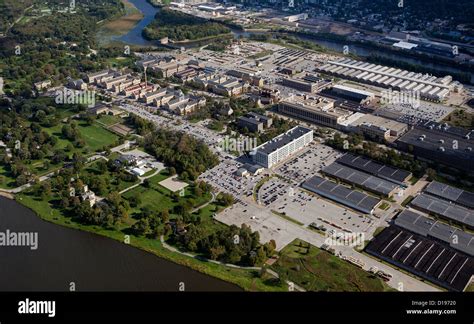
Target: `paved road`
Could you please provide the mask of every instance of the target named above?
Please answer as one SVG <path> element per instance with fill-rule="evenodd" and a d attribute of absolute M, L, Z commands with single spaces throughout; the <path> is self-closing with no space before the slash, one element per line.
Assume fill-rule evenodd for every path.
<path fill-rule="evenodd" d="M 248 199 L 247 206 L 243 207 L 235 205 L 216 215 L 216 219 L 228 225 L 235 225 L 240 226 L 244 222 L 254 230 L 258 230 L 262 241 L 268 241 L 274 239 L 277 244 L 277 249 L 281 249 L 295 239 L 299 238 L 315 246 L 320 247 L 326 243 L 327 238 L 311 230 L 298 225 L 285 219 L 272 214 L 268 208 L 252 204 Z M 363 269 L 367 271 L 373 267 L 377 268 L 392 275 L 392 279 L 387 282 L 394 289 L 406 291 L 438 291 L 438 289 L 391 267 L 375 259 L 356 251 L 353 247 L 347 246 L 333 246 L 336 253 L 346 257 L 350 257 L 361 260 L 364 264 Z M 254 218 L 250 219 L 251 214 Z M 245 208 L 246 212 L 242 212 Z"/>
<path fill-rule="evenodd" d="M 140 108 L 140 104 L 132 105 L 125 104 L 120 106 L 123 109 L 153 122 L 160 127 L 169 127 L 179 131 L 183 131 L 202 140 L 223 160 L 226 154 L 219 150 L 216 144 L 219 144 L 220 135 L 198 124 L 191 124 L 184 119 L 179 117 L 174 117 L 179 123 L 170 122 L 169 118 L 152 114 Z M 320 248 L 325 242 L 326 238 L 310 230 L 297 225 L 282 218 L 275 216 L 266 208 L 258 205 L 252 201 L 248 201 L 250 208 L 254 208 L 261 209 L 252 215 L 263 216 L 256 221 L 262 235 L 267 241 L 268 235 L 264 229 L 262 232 L 262 227 L 273 228 L 281 228 L 289 234 L 281 245 L 286 245 L 296 238 L 302 239 Z M 392 287 L 398 290 L 409 291 L 436 291 L 440 290 L 432 286 L 412 277 L 384 264 L 377 260 L 356 251 L 351 247 L 347 246 L 339 246 L 334 250 L 347 258 L 351 256 L 364 262 L 364 270 L 369 270 L 372 266 L 391 274 L 393 278 L 387 283 Z M 226 213 L 221 213 L 217 215 L 217 219 L 229 225 L 234 224 L 241 226 L 241 220 L 237 217 L 225 217 Z M 267 227 L 264 222 L 269 222 Z"/>

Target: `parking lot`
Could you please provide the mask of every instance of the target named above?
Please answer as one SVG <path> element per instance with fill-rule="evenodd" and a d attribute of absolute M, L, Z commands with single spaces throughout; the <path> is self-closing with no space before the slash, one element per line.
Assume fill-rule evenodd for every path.
<path fill-rule="evenodd" d="M 434 121 L 438 122 L 441 121 L 450 114 L 453 110 L 453 108 L 439 104 L 424 101 L 420 101 L 420 106 L 414 107 L 410 104 L 390 104 L 379 110 L 380 111 L 387 110 L 396 113 L 400 115 L 398 121 L 415 125 L 420 123 L 424 121 Z"/>
<path fill-rule="evenodd" d="M 239 162 L 231 159 L 226 159 L 215 167 L 205 172 L 199 176 L 199 179 L 205 181 L 213 186 L 216 190 L 232 194 L 238 200 L 244 197 L 248 197 L 252 196 L 255 185 L 262 179 L 263 175 L 252 176 L 248 177 L 241 177 L 234 175 L 234 172 L 242 166 Z"/>
<path fill-rule="evenodd" d="M 299 154 L 289 160 L 278 166 L 275 170 L 276 173 L 287 179 L 290 179 L 298 185 L 305 180 L 318 172 L 323 168 L 333 162 L 343 154 L 326 145 L 313 142 Z"/>
<path fill-rule="evenodd" d="M 364 215 L 315 195 L 310 194 L 297 187 L 292 195 L 281 196 L 267 207 L 279 213 L 284 214 L 307 226 L 313 223 L 326 227 L 347 232 L 366 232 L 375 224 L 374 220 L 369 216 Z"/>
<path fill-rule="evenodd" d="M 216 215 L 216 219 L 221 222 L 228 225 L 235 225 L 240 227 L 243 224 L 249 225 L 253 231 L 259 231 L 261 242 L 267 242 L 274 239 L 276 243 L 276 248 L 278 251 L 298 237 L 309 242 L 317 240 L 323 241 L 323 237 L 319 234 L 311 231 L 286 220 L 274 214 L 267 208 L 250 204 L 237 203 Z"/>
<path fill-rule="evenodd" d="M 283 180 L 274 177 L 266 182 L 258 191 L 258 202 L 268 209 L 287 216 L 302 224 L 306 227 L 313 223 L 319 226 L 324 226 L 325 228 L 348 232 L 368 232 L 375 226 L 375 222 L 373 218 L 362 214 L 315 195 L 308 193 L 300 188 L 290 184 Z"/>
<path fill-rule="evenodd" d="M 277 178 L 272 178 L 262 185 L 257 194 L 258 200 L 259 203 L 265 205 L 269 205 L 274 202 L 280 197 L 292 195 L 294 192 L 294 188 L 284 181 Z"/>

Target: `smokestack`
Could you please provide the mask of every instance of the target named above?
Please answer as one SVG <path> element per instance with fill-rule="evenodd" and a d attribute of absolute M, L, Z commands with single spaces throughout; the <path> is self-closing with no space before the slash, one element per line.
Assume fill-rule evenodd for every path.
<path fill-rule="evenodd" d="M 147 72 L 147 66 L 144 67 L 145 77 L 145 90 L 147 87 L 147 75 L 146 70 Z"/>

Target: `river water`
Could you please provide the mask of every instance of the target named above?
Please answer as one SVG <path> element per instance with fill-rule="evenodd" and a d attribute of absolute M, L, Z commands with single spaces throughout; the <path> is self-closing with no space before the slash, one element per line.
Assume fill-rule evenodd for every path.
<path fill-rule="evenodd" d="M 142 20 L 135 25 L 128 33 L 122 36 L 115 38 L 115 40 L 121 41 L 128 44 L 144 46 L 149 46 L 156 45 L 156 42 L 149 41 L 142 37 L 142 31 L 149 23 L 153 21 L 155 15 L 160 9 L 153 6 L 145 0 L 127 0 L 131 3 L 139 10 L 141 11 L 144 16 Z"/>
<path fill-rule="evenodd" d="M 148 46 L 157 45 L 157 42 L 152 42 L 143 38 L 142 33 L 143 28 L 147 26 L 153 19 L 156 13 L 159 9 L 152 6 L 145 0 L 127 0 L 132 3 L 144 14 L 144 18 L 131 30 L 125 35 L 121 36 L 115 39 L 125 43 L 135 45 Z M 366 57 L 372 54 L 388 58 L 393 60 L 397 60 L 412 64 L 422 65 L 429 68 L 438 70 L 440 74 L 461 73 L 466 71 L 459 68 L 437 64 L 411 57 L 387 52 L 386 51 L 363 47 L 356 45 L 350 45 L 350 51 L 355 54 L 362 57 Z M 344 44 L 329 40 L 320 40 L 299 36 L 299 38 L 310 41 L 332 50 L 337 51 L 342 53 Z M 248 36 L 253 33 L 236 30 L 232 30 L 235 38 L 241 35 L 248 37 Z M 192 43 L 182 45 L 186 48 L 197 46 L 202 46 L 202 43 L 198 42 Z M 471 74 L 471 82 L 474 82 L 474 74 Z"/>
<path fill-rule="evenodd" d="M 38 247 L 35 251 L 27 247 L 0 246 L 0 291 L 68 291 L 72 281 L 78 291 L 178 291 L 180 283 L 184 283 L 185 291 L 240 291 L 239 287 L 160 258 L 152 254 L 103 236 L 68 228 L 44 221 L 31 211 L 15 201 L 0 197 L 0 232 L 38 232 Z"/>

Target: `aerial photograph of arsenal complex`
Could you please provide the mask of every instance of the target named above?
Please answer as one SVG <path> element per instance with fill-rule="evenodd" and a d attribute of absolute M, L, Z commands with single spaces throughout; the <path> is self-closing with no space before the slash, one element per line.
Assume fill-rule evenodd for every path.
<path fill-rule="evenodd" d="M 474 12 L 473 1 L 447 1 L 323 0 L 264 0 L 260 1 L 140 0 L 0 0 L 0 259 L 0 291 L 114 291 L 381 292 L 474 292 Z"/>

